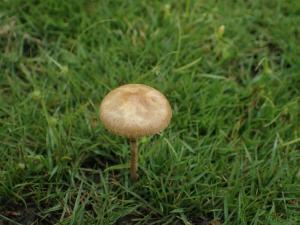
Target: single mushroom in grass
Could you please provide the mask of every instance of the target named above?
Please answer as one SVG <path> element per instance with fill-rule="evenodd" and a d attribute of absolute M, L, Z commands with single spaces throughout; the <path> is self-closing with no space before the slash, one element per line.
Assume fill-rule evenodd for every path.
<path fill-rule="evenodd" d="M 168 101 L 164 95 L 154 88 L 141 84 L 126 84 L 115 89 L 108 93 L 104 98 L 100 106 L 100 118 L 107 130 L 117 135 L 123 136 L 129 139 L 131 151 L 131 179 L 135 182 L 138 178 L 137 170 L 138 168 L 138 139 L 142 137 L 155 134 L 161 131 L 167 127 L 172 117 L 172 110 Z"/>

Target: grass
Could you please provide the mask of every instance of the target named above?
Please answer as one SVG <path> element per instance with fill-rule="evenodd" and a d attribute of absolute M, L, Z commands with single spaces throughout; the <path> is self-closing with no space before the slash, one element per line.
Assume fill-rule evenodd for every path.
<path fill-rule="evenodd" d="M 242 1 L 144 1 L 98 1 L 11 0 L 0 2 L 0 212 L 0 224 L 177 224 L 254 224 L 300 224 L 300 74 L 300 29 L 300 5 L 298 1 L 264 0 Z M 105 130 L 98 118 L 98 107 L 104 95 L 110 90 L 124 83 L 145 83 L 162 91 L 170 100 L 174 114 L 170 127 L 159 135 L 142 139 L 140 143 L 140 181 L 134 184 L 129 179 L 128 161 L 130 156 L 126 140 L 112 135 Z"/>

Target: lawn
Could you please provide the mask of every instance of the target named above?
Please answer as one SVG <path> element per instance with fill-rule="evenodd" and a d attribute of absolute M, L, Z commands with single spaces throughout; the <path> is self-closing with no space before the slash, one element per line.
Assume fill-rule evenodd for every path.
<path fill-rule="evenodd" d="M 12 224 L 33 225 L 67 224 L 78 225 L 140 224 L 175 225 L 235 225 L 300 224 L 300 2 L 277 0 L 176 1 L 68 0 L 63 1 L 47 0 L 0 0 L 0 225 Z M 169 100 L 173 110 L 173 116 L 170 126 L 160 134 L 140 139 L 139 147 L 139 181 L 134 183 L 130 181 L 129 166 L 130 153 L 127 141 L 106 131 L 98 116 L 101 100 L 110 90 L 126 83 L 142 83 L 160 90 Z"/>

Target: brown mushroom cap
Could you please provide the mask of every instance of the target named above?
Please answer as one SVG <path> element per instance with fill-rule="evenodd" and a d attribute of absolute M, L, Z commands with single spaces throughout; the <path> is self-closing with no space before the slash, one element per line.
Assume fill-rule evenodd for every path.
<path fill-rule="evenodd" d="M 154 88 L 141 84 L 127 84 L 114 89 L 105 96 L 100 106 L 100 118 L 106 128 L 112 133 L 129 138 L 136 138 L 157 133 L 167 127 L 172 116 L 171 106 L 165 96 Z"/>

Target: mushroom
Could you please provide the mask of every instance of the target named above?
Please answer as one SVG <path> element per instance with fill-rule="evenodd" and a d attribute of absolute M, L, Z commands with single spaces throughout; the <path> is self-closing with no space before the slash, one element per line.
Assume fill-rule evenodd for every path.
<path fill-rule="evenodd" d="M 131 153 L 131 162 L 130 171 L 132 181 L 138 181 L 138 176 L 137 172 L 138 166 L 138 139 L 142 137 L 155 134 L 161 131 L 167 127 L 172 117 L 172 110 L 168 101 L 164 95 L 157 90 L 149 86 L 141 84 L 125 84 L 109 92 L 104 98 L 100 106 L 100 118 L 106 129 L 114 134 L 128 138 L 130 143 Z"/>

